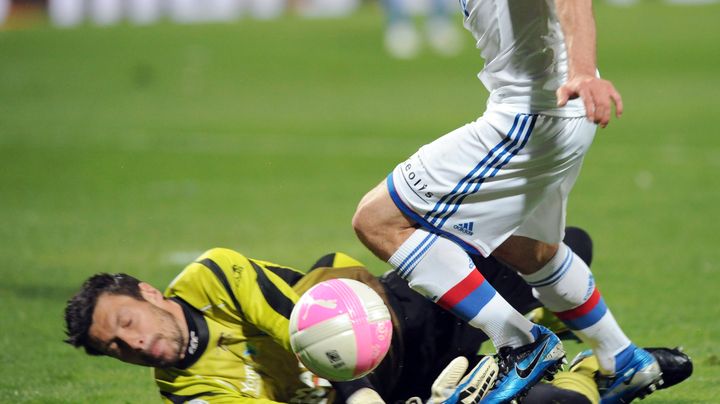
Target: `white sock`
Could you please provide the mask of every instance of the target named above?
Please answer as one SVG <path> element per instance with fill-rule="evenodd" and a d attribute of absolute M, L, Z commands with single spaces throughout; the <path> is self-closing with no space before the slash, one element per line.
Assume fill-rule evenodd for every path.
<path fill-rule="evenodd" d="M 518 312 L 490 285 L 476 268 L 471 258 L 461 247 L 447 239 L 419 228 L 400 247 L 388 261 L 396 270 L 398 274 L 409 282 L 409 286 L 464 320 L 474 327 L 479 328 L 489 336 L 496 348 L 507 346 L 516 347 L 532 342 L 534 338 L 530 331 L 534 325 Z"/>
<path fill-rule="evenodd" d="M 606 373 L 614 373 L 616 367 L 625 364 L 616 364 L 616 356 L 629 346 L 631 342 L 620 328 L 601 296 L 595 285 L 594 279 L 587 265 L 565 244 L 561 243 L 557 253 L 545 266 L 535 273 L 523 276 L 524 280 L 532 287 L 534 295 L 547 308 L 553 312 L 572 330 L 582 339 L 591 346 L 598 357 L 601 369 Z"/>

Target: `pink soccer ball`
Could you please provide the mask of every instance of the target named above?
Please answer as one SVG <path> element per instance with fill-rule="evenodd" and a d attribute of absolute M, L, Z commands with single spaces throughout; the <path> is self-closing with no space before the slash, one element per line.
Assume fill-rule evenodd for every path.
<path fill-rule="evenodd" d="M 392 335 L 392 324 L 389 311 L 380 296 L 366 284 L 350 279 L 333 279 L 316 284 L 300 297 L 290 316 L 290 341 L 293 350 L 303 364 L 316 375 L 332 381 L 345 381 L 359 378 L 369 373 L 382 361 L 390 346 Z"/>

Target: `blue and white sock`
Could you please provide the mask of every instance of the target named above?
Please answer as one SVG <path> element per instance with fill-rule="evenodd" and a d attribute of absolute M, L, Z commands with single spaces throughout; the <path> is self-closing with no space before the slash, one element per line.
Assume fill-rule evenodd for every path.
<path fill-rule="evenodd" d="M 523 276 L 524 280 L 532 287 L 534 295 L 547 308 L 553 312 L 584 341 L 592 347 L 598 358 L 602 372 L 611 374 L 625 365 L 627 356 L 622 353 L 630 346 L 631 342 L 619 326 L 605 303 L 596 286 L 590 268 L 567 245 L 561 243 L 557 253 L 545 266 L 535 273 Z"/>
<path fill-rule="evenodd" d="M 438 304 L 487 334 L 491 339 L 496 348 L 507 346 L 515 347 L 524 345 L 535 340 L 531 332 L 533 324 L 511 306 L 507 302 L 482 275 L 477 269 L 469 255 L 459 246 L 446 238 L 419 228 L 400 247 L 388 261 L 396 270 L 398 274 L 409 282 L 409 286 Z"/>

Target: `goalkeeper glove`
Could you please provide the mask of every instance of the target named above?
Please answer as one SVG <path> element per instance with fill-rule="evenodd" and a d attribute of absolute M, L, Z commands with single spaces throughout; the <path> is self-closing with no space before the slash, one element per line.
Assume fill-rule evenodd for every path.
<path fill-rule="evenodd" d="M 348 397 L 345 404 L 386 404 L 376 391 L 366 387 L 364 387 L 355 392 Z"/>
<path fill-rule="evenodd" d="M 454 359 L 440 374 L 432 385 L 431 393 L 431 397 L 427 404 L 477 404 L 487 393 L 494 386 L 498 373 L 498 366 L 494 359 L 490 356 L 483 357 L 480 361 L 468 374 L 463 377 L 469 365 L 468 359 L 461 356 Z"/>

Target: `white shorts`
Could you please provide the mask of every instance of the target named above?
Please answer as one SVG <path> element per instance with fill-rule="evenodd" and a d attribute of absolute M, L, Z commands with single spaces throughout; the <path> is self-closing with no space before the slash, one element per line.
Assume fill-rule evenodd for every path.
<path fill-rule="evenodd" d="M 393 201 L 403 213 L 430 231 L 443 234 L 470 252 L 488 256 L 511 235 L 519 235 L 550 243 L 559 243 L 564 235 L 567 199 L 581 168 L 583 159 L 593 140 L 596 126 L 584 117 L 562 117 L 491 110 L 476 121 L 459 128 L 422 147 L 406 161 L 398 165 L 387 178 L 388 188 Z"/>

